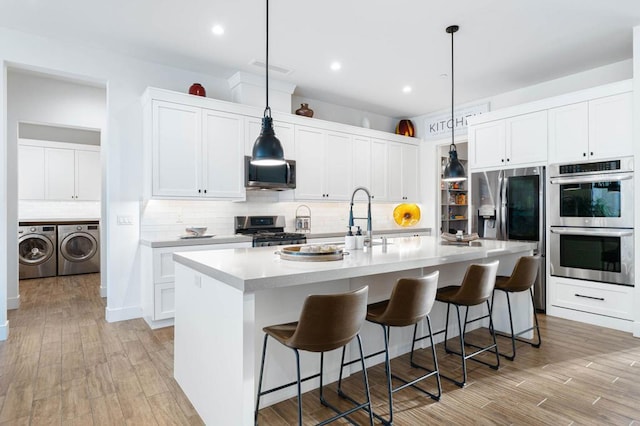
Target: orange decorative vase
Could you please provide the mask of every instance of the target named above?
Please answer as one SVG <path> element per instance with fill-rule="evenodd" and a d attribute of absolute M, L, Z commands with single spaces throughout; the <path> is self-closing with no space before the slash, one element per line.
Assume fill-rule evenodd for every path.
<path fill-rule="evenodd" d="M 407 119 L 402 119 L 404 120 L 400 120 L 396 127 L 395 132 L 397 134 L 412 137 L 414 137 L 415 133 L 414 125 L 411 121 Z"/>

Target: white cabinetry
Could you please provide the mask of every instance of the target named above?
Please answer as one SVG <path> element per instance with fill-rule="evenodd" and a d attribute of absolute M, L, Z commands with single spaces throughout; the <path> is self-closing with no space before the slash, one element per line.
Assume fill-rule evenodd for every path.
<path fill-rule="evenodd" d="M 244 199 L 243 165 L 244 145 L 244 116 L 163 101 L 154 100 L 152 104 L 152 130 L 151 135 L 152 167 L 152 196 L 163 197 L 199 197 L 237 199 Z"/>
<path fill-rule="evenodd" d="M 620 285 L 571 279 L 551 276 L 547 285 L 549 298 L 547 314 L 627 331 L 631 331 L 634 310 L 633 306 L 634 294 L 634 288 Z"/>
<path fill-rule="evenodd" d="M 547 111 L 539 111 L 471 126 L 469 133 L 470 165 L 471 169 L 491 168 L 524 164 L 546 162 L 547 158 Z"/>
<path fill-rule="evenodd" d="M 18 151 L 18 164 L 19 200 L 84 200 L 96 201 L 100 199 L 100 179 L 101 175 L 99 146 L 44 141 L 26 140 L 20 140 Z"/>
<path fill-rule="evenodd" d="M 388 200 L 404 202 L 411 200 L 416 202 L 418 195 L 418 147 L 414 145 L 402 144 L 390 142 L 388 145 L 388 162 L 387 166 L 388 186 Z"/>
<path fill-rule="evenodd" d="M 372 199 L 376 201 L 386 201 L 388 197 L 388 177 L 389 172 L 388 149 L 388 142 L 381 140 L 372 140 L 371 143 L 371 187 L 370 187 Z"/>
<path fill-rule="evenodd" d="M 241 243 L 230 243 L 154 248 L 147 246 L 141 246 L 142 260 L 141 264 L 143 312 L 144 318 L 152 329 L 172 325 L 175 312 L 175 278 L 173 256 L 174 252 L 213 250 L 251 247 L 251 242 L 243 242 Z"/>
<path fill-rule="evenodd" d="M 582 160 L 587 159 L 604 159 L 632 155 L 632 94 L 628 92 L 555 108 L 549 110 L 549 138 L 550 154 L 549 162 L 556 163 Z"/>
<path fill-rule="evenodd" d="M 295 194 L 295 198 L 299 200 L 349 200 L 353 188 L 352 170 L 353 162 L 353 139 L 349 134 L 302 126 L 295 126 L 297 180 Z"/>

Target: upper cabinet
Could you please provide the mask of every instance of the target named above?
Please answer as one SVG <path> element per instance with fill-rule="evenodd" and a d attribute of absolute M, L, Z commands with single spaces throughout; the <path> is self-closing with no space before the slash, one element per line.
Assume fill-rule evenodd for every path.
<path fill-rule="evenodd" d="M 387 167 L 388 185 L 388 201 L 400 202 L 417 201 L 418 195 L 418 147 L 414 145 L 394 143 L 392 141 L 388 146 L 388 163 Z"/>
<path fill-rule="evenodd" d="M 473 169 L 492 168 L 533 163 L 546 162 L 547 156 L 547 111 L 539 111 L 533 113 L 525 114 L 471 126 L 469 132 L 470 167 Z"/>
<path fill-rule="evenodd" d="M 153 198 L 203 198 L 227 200 L 246 200 L 244 184 L 244 155 L 251 155 L 254 142 L 260 133 L 263 109 L 158 89 L 148 88 L 143 98 L 145 141 L 145 196 Z M 273 116 L 274 130 L 283 147 L 286 159 L 296 161 L 296 188 L 293 193 L 296 200 L 337 201 L 349 201 L 355 187 L 362 186 L 370 189 L 373 201 L 418 201 L 418 178 L 419 162 L 417 142 L 406 137 L 368 129 L 276 112 Z"/>
<path fill-rule="evenodd" d="M 560 107 L 549 110 L 550 142 L 550 150 L 549 162 L 555 163 L 588 159 L 602 159 L 630 155 L 632 151 L 632 92 L 627 92 Z"/>
<path fill-rule="evenodd" d="M 349 200 L 353 187 L 352 171 L 353 161 L 353 137 L 346 133 L 335 132 L 306 126 L 295 126 L 297 180 L 295 194 L 295 198 L 299 200 Z"/>
<path fill-rule="evenodd" d="M 100 200 L 101 176 L 100 155 L 99 146 L 44 141 L 26 140 L 20 140 L 18 148 L 18 179 L 19 185 L 18 192 L 20 200 L 43 200 L 96 201 Z"/>
<path fill-rule="evenodd" d="M 245 125 L 243 116 L 199 107 L 179 104 L 154 99 L 151 103 L 151 165 L 152 197 L 196 197 L 234 199 L 245 199 L 243 172 L 244 140 Z"/>

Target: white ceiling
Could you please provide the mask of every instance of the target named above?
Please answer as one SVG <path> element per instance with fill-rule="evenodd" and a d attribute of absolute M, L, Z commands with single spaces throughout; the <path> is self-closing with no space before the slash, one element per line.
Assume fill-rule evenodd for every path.
<path fill-rule="evenodd" d="M 396 117 L 413 116 L 445 108 L 450 104 L 450 36 L 444 32 L 447 25 L 456 24 L 462 29 L 455 35 L 456 103 L 460 104 L 630 58 L 632 54 L 632 27 L 640 24 L 640 0 L 321 0 L 270 0 L 270 62 L 293 71 L 288 76 L 272 72 L 271 77 L 298 85 L 294 94 Z M 261 74 L 261 69 L 249 63 L 253 60 L 264 61 L 265 0 L 54 0 L 3 0 L 0 26 L 117 51 L 149 60 L 227 78 L 238 70 Z M 219 38 L 211 34 L 211 27 L 216 23 L 224 26 L 225 34 Z M 329 64 L 336 59 L 343 64 L 339 72 L 330 71 Z M 405 84 L 414 88 L 410 95 L 401 92 Z"/>

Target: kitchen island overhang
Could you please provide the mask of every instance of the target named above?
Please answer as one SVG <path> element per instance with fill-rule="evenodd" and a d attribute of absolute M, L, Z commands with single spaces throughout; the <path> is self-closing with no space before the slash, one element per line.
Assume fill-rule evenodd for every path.
<path fill-rule="evenodd" d="M 280 259 L 272 247 L 173 254 L 176 267 L 175 378 L 206 424 L 253 424 L 254 402 L 263 326 L 297 320 L 303 301 L 308 294 L 339 293 L 369 285 L 369 301 L 373 302 L 387 298 L 396 279 L 405 276 L 420 276 L 434 270 L 442 271 L 439 286 L 459 284 L 469 264 L 501 260 L 499 274 L 509 274 L 519 256 L 531 254 L 535 247 L 534 243 L 482 240 L 480 247 L 441 245 L 438 237 L 409 237 L 389 240 L 388 247 L 375 246 L 366 250 L 354 250 L 342 260 L 326 262 L 296 262 Z M 264 386 L 269 387 L 291 381 L 295 377 L 290 350 L 272 344 L 268 356 Z M 410 350 L 411 331 L 402 329 L 392 337 L 391 356 L 397 356 Z M 364 325 L 362 335 L 366 353 L 380 349 L 382 340 L 378 329 Z M 533 312 L 528 299 L 516 302 L 520 325 L 530 327 Z M 325 384 L 337 379 L 339 355 L 331 353 L 327 355 Z M 318 362 L 312 353 L 303 357 L 303 376 L 317 373 Z M 294 389 L 288 388 L 262 399 L 265 406 L 293 396 Z M 431 316 L 436 329 L 444 328 L 444 309 L 436 304 Z M 304 391 L 317 387 L 317 379 L 305 383 Z M 497 301 L 494 317 L 506 314 Z M 373 365 L 382 359 L 372 358 L 367 365 Z M 501 329 L 499 318 L 495 318 L 497 329 Z"/>

